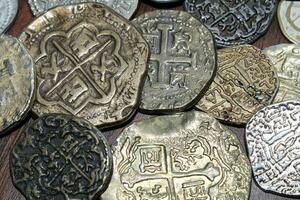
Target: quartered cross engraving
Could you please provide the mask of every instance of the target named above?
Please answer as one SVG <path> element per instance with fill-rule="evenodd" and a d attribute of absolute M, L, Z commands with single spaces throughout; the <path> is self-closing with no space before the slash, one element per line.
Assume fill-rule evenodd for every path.
<path fill-rule="evenodd" d="M 0 79 L 4 78 L 6 76 L 11 76 L 16 73 L 15 72 L 15 71 L 12 64 L 9 59 L 5 59 L 5 61 L 4 59 L 1 66 L 0 64 Z"/>

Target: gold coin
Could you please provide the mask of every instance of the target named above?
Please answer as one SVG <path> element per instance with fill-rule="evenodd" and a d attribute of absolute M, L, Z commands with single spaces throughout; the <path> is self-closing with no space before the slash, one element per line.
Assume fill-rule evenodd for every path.
<path fill-rule="evenodd" d="M 62 113 L 71 114 L 87 119 L 95 125 L 106 127 L 123 122 L 130 118 L 138 106 L 138 102 L 140 95 L 146 71 L 146 64 L 149 50 L 146 42 L 142 36 L 132 24 L 102 4 L 91 3 L 64 6 L 55 8 L 40 16 L 31 23 L 20 36 L 20 41 L 28 48 L 36 63 L 38 81 L 37 98 L 33 110 L 36 114 L 41 115 L 45 113 Z"/>
<path fill-rule="evenodd" d="M 249 196 L 251 177 L 251 173 L 250 164 L 246 156 L 237 137 L 231 131 L 224 127 L 213 118 L 204 113 L 195 111 L 173 115 L 154 117 L 134 124 L 124 130 L 117 140 L 115 145 L 113 146 L 114 170 L 112 181 L 108 189 L 102 196 L 102 200 L 148 199 L 150 200 L 157 199 L 165 200 L 174 199 L 180 200 L 193 199 L 236 199 L 247 200 Z"/>
<path fill-rule="evenodd" d="M 31 108 L 34 100 L 35 88 L 35 80 L 34 62 L 25 47 L 15 38 L 5 35 L 0 36 L 0 114 L 0 134 L 6 133 L 11 128 L 17 123 L 24 118 Z"/>
<path fill-rule="evenodd" d="M 289 100 L 300 100 L 300 76 L 299 78 L 300 72 L 300 45 L 292 44 L 281 44 L 273 46 L 264 49 L 264 53 L 271 59 L 277 71 L 278 76 L 280 81 L 280 84 L 278 92 L 275 97 L 274 102 L 281 102 Z"/>
<path fill-rule="evenodd" d="M 292 1 L 282 0 L 279 4 L 277 13 L 278 17 L 278 19 L 281 30 L 286 37 L 292 42 L 296 44 L 300 44 L 300 2 L 298 1 Z"/>
<path fill-rule="evenodd" d="M 218 51 L 218 68 L 216 77 L 208 90 L 204 96 L 196 106 L 199 109 L 211 114 L 216 118 L 228 123 L 239 125 L 246 124 L 251 117 L 256 111 L 272 102 L 275 96 L 279 86 L 279 82 L 276 71 L 270 59 L 259 49 L 250 45 L 243 45 L 224 49 Z"/>

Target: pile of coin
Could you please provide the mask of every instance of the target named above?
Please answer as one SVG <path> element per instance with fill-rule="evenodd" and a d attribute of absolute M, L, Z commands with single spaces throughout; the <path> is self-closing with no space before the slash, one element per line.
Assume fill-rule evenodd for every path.
<path fill-rule="evenodd" d="M 20 137 L 11 154 L 11 177 L 14 184 L 27 199 L 53 199 L 58 200 L 71 199 L 134 200 L 184 200 L 235 199 L 246 200 L 250 196 L 251 176 L 263 190 L 283 195 L 295 196 L 300 195 L 300 82 L 300 3 L 282 0 L 278 6 L 276 0 L 261 1 L 187 0 L 183 2 L 185 11 L 173 10 L 157 10 L 134 17 L 139 4 L 138 0 L 27 0 L 36 18 L 23 31 L 18 38 L 2 34 L 0 38 L 0 135 L 6 135 L 31 116 L 36 119 L 20 128 Z M 281 30 L 294 44 L 282 44 L 262 50 L 250 45 L 267 31 L 277 10 Z M 4 34 L 17 14 L 18 0 L 1 0 L 0 32 Z M 246 127 L 246 141 L 248 157 L 235 134 L 221 123 Z M 111 147 L 101 130 L 111 130 L 120 126 L 125 128 Z M 138 122 L 129 123 L 137 111 L 158 115 Z M 152 0 L 162 6 L 179 1 Z"/>

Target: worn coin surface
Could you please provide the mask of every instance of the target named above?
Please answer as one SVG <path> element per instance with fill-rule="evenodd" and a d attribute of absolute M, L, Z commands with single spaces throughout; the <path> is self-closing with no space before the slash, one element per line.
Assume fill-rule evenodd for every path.
<path fill-rule="evenodd" d="M 110 148 L 105 138 L 99 130 L 87 121 L 70 115 L 58 114 L 48 114 L 38 119 L 22 131 L 21 136 L 12 152 L 11 169 L 11 174 L 13 182 L 18 189 L 22 192 L 28 200 L 41 199 L 52 199 L 69 200 L 73 199 L 90 200 L 98 196 L 105 191 L 110 181 L 112 173 L 112 157 Z"/>
<path fill-rule="evenodd" d="M 215 38 L 218 47 L 225 47 L 232 46 L 254 42 L 256 40 L 266 32 L 271 23 L 276 10 L 276 0 L 240 0 L 236 1 L 228 0 L 185 0 L 185 9 L 205 24 L 212 32 Z"/>
<path fill-rule="evenodd" d="M 59 6 L 74 4 L 83 3 L 102 3 L 111 8 L 119 14 L 128 19 L 134 14 L 138 7 L 139 1 L 140 0 L 30 0 L 27 2 L 29 2 L 31 9 L 34 15 L 40 15 L 50 9 Z"/>
<path fill-rule="evenodd" d="M 299 120 L 300 116 L 300 102 L 296 101 L 287 101 L 284 102 L 268 106 L 257 112 L 251 119 L 247 125 L 246 130 L 246 140 L 251 163 L 255 180 L 256 180 L 260 187 L 269 192 L 273 192 L 285 195 L 300 195 L 300 187 L 299 182 L 300 176 L 299 172 L 300 164 L 300 152 L 299 154 L 300 138 Z"/>
<path fill-rule="evenodd" d="M 124 130 L 117 140 L 113 148 L 114 170 L 112 181 L 108 189 L 102 196 L 102 200 L 146 199 L 151 200 L 158 199 L 165 200 L 170 199 L 174 200 L 213 199 L 236 199 L 247 200 L 249 196 L 249 192 L 251 179 L 251 169 L 250 164 L 236 136 L 231 131 L 224 127 L 213 118 L 204 113 L 194 111 L 172 115 L 155 117 L 134 124 Z"/>
<path fill-rule="evenodd" d="M 44 113 L 67 113 L 82 117 L 90 121 L 95 125 L 108 126 L 123 122 L 129 118 L 137 108 L 141 93 L 142 87 L 146 73 L 147 61 L 149 51 L 147 43 L 142 36 L 130 22 L 111 12 L 111 10 L 101 4 L 85 3 L 87 4 L 81 4 L 58 7 L 49 11 L 32 22 L 20 36 L 20 40 L 29 50 L 35 61 L 37 70 L 38 82 L 37 98 L 33 110 L 36 114 L 40 115 Z"/>
<path fill-rule="evenodd" d="M 5 132 L 14 125 L 25 117 L 28 112 L 31 108 L 34 100 L 35 88 L 35 84 L 36 82 L 35 77 L 34 62 L 25 47 L 15 38 L 5 35 L 0 36 L 0 135 Z"/>
<path fill-rule="evenodd" d="M 278 19 L 281 30 L 286 37 L 292 42 L 296 44 L 300 44 L 300 2 L 298 1 L 293 1 L 282 0 L 279 4 L 277 13 L 278 17 Z"/>
<path fill-rule="evenodd" d="M 246 124 L 254 113 L 261 108 L 272 103 L 279 86 L 279 82 L 276 70 L 271 61 L 260 49 L 250 45 L 239 45 L 241 46 L 226 48 L 218 51 L 218 69 L 216 77 L 208 90 L 204 96 L 196 106 L 199 109 L 209 113 L 218 119 L 228 123 L 239 125 Z"/>
<path fill-rule="evenodd" d="M 18 0 L 0 0 L 0 34 L 3 33 L 4 33 L 14 20 L 17 14 L 18 10 Z"/>
<path fill-rule="evenodd" d="M 278 76 L 280 81 L 280 84 L 278 92 L 275 97 L 274 102 L 280 102 L 288 100 L 300 100 L 300 45 L 292 44 L 280 44 L 278 45 L 272 46 L 264 49 L 264 53 L 271 59 L 277 71 Z"/>
<path fill-rule="evenodd" d="M 181 111 L 193 106 L 200 97 L 201 93 L 209 83 L 213 77 L 216 66 L 216 58 L 214 44 L 212 36 L 208 29 L 195 18 L 186 12 L 181 11 L 161 10 L 144 14 L 135 19 L 134 22 L 141 30 L 150 47 L 151 54 L 149 64 L 148 74 L 144 88 L 142 98 L 142 102 L 140 108 L 147 111 L 160 111 L 167 112 L 177 110 Z"/>

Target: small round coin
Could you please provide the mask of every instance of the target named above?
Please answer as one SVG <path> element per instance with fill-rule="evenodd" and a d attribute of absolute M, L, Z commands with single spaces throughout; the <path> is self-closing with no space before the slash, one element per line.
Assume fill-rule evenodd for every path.
<path fill-rule="evenodd" d="M 279 89 L 273 102 L 281 102 L 289 100 L 300 100 L 300 76 L 299 78 L 300 72 L 300 45 L 292 44 L 281 44 L 273 46 L 263 49 L 264 53 L 270 58 L 276 68 L 280 83 Z"/>
<path fill-rule="evenodd" d="M 215 38 L 218 47 L 228 47 L 243 44 L 252 43 L 255 41 L 266 32 L 271 23 L 276 10 L 276 0 L 240 0 L 236 1 L 228 0 L 185 0 L 185 9 L 200 20 L 211 30 Z"/>
<path fill-rule="evenodd" d="M 47 12 L 36 19 L 30 24 L 20 36 L 20 40 L 29 50 L 35 61 L 37 70 L 38 82 L 37 99 L 32 110 L 39 116 L 45 113 L 61 113 L 72 114 L 86 119 L 90 121 L 95 125 L 106 127 L 121 123 L 129 119 L 138 107 L 139 100 L 141 95 L 142 87 L 146 73 L 149 50 L 147 43 L 143 38 L 139 31 L 128 21 L 117 15 L 108 8 L 100 4 L 87 3 L 57 7 Z"/>
<path fill-rule="evenodd" d="M 276 71 L 270 59 L 259 49 L 250 45 L 241 45 L 239 46 L 222 49 L 218 51 L 218 69 L 216 77 L 208 90 L 204 96 L 195 107 L 210 114 L 216 118 L 231 124 L 241 125 L 246 124 L 251 117 L 256 111 L 265 106 L 271 104 L 275 96 L 279 86 L 279 82 Z"/>
<path fill-rule="evenodd" d="M 148 74 L 144 88 L 140 108 L 145 111 L 167 112 L 178 111 L 182 111 L 192 106 L 199 100 L 201 93 L 212 80 L 216 67 L 216 58 L 213 38 L 209 30 L 196 19 L 186 12 L 181 11 L 163 10 L 159 10 L 142 15 L 135 19 L 133 21 L 141 30 L 150 47 L 151 54 L 149 64 Z"/>
<path fill-rule="evenodd" d="M 0 0 L 0 34 L 4 33 L 12 23 L 14 20 L 17 14 L 18 10 L 18 0 Z"/>
<path fill-rule="evenodd" d="M 31 108 L 34 100 L 35 88 L 35 77 L 34 62 L 25 47 L 15 38 L 5 35 L 0 36 L 0 114 L 0 134 L 5 133 L 18 122 L 24 118 Z"/>
<path fill-rule="evenodd" d="M 138 7 L 138 5 L 139 1 L 137 0 L 42 0 L 44 1 L 38 0 L 29 0 L 29 3 L 33 14 L 37 16 L 42 14 L 52 8 L 59 6 L 74 4 L 83 3 L 102 3 L 111 8 L 119 14 L 128 19 L 132 18 L 131 17 L 135 12 Z"/>
<path fill-rule="evenodd" d="M 99 130 L 87 121 L 70 115 L 58 114 L 48 114 L 38 119 L 28 127 L 23 129 L 22 134 L 15 146 L 12 152 L 11 169 L 11 174 L 13 182 L 18 189 L 22 192 L 28 200 L 46 199 L 65 200 L 77 199 L 84 200 L 91 200 L 98 196 L 105 191 L 108 186 L 111 179 L 112 171 L 112 157 L 110 148 L 105 138 Z"/>
<path fill-rule="evenodd" d="M 300 109 L 300 102 L 294 101 L 287 101 L 278 104 L 270 105 L 257 112 L 251 119 L 247 125 L 246 130 L 246 140 L 254 177 L 259 186 L 266 191 L 276 193 L 283 195 L 291 195 L 300 196 L 300 187 L 299 182 L 300 176 L 299 172 L 300 164 L 300 131 L 299 127 Z"/>

